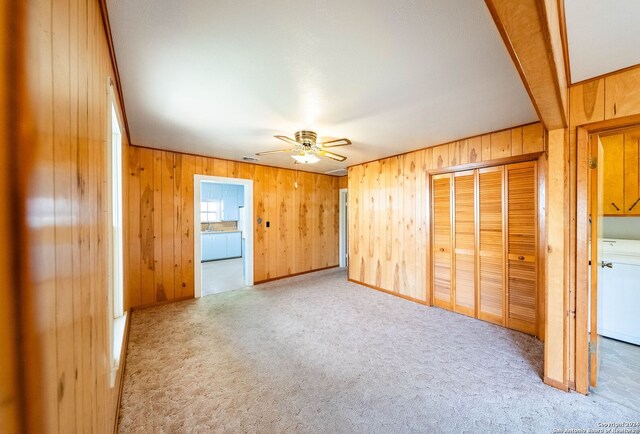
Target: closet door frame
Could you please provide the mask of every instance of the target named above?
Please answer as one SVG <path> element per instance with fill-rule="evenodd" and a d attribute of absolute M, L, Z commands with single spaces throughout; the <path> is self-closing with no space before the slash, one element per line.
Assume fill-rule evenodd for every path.
<path fill-rule="evenodd" d="M 546 304 L 546 300 L 540 300 L 545 294 L 544 263 L 544 248 L 541 243 L 546 242 L 546 219 L 545 186 L 546 177 L 545 152 L 534 153 L 497 159 L 484 162 L 478 162 L 427 171 L 428 184 L 431 191 L 427 196 L 430 222 L 429 226 L 427 246 L 429 251 L 427 269 L 431 271 L 431 275 L 427 279 L 428 296 L 431 306 L 437 306 L 435 296 L 434 267 L 434 256 L 433 181 L 434 177 L 447 174 L 451 175 L 450 192 L 451 246 L 451 308 L 452 312 L 455 301 L 455 288 L 454 274 L 455 261 L 454 248 L 455 218 L 454 189 L 453 179 L 455 173 L 498 166 L 505 166 L 525 162 L 534 162 L 536 166 L 536 197 L 537 215 L 536 241 L 538 244 L 536 286 L 538 306 L 537 319 L 538 326 L 535 333 L 536 337 L 542 337 L 544 325 L 544 314 L 543 310 Z M 503 284 L 505 289 L 503 308 L 504 327 L 508 322 L 508 233 L 507 218 L 508 206 L 506 194 L 507 182 L 506 166 L 503 175 L 503 244 L 504 264 L 503 273 L 504 279 Z M 476 312 L 479 312 L 479 270 L 477 263 L 479 238 L 476 231 L 476 265 L 475 269 L 476 299 Z M 476 171 L 475 190 L 475 208 L 476 216 L 475 223 L 477 229 L 479 222 L 478 216 L 479 210 L 479 189 L 478 171 Z M 480 319 L 478 314 L 476 319 Z"/>

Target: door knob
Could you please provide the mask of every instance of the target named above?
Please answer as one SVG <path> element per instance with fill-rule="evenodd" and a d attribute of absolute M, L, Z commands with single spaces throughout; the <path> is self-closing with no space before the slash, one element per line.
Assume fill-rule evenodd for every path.
<path fill-rule="evenodd" d="M 601 268 L 613 268 L 613 264 L 610 262 L 606 262 L 602 261 L 601 264 Z"/>

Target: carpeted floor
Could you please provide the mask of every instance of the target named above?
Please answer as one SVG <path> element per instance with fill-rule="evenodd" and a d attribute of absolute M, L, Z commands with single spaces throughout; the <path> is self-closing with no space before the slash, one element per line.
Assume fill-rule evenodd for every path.
<path fill-rule="evenodd" d="M 119 431 L 124 433 L 247 432 L 275 433 L 288 432 L 342 433 L 457 432 L 551 432 L 555 429 L 598 428 L 598 422 L 640 422 L 640 413 L 600 397 L 560 392 L 541 383 L 543 345 L 532 337 L 439 309 L 430 308 L 347 282 L 344 270 L 334 269 L 201 298 L 133 312 L 121 407 Z"/>

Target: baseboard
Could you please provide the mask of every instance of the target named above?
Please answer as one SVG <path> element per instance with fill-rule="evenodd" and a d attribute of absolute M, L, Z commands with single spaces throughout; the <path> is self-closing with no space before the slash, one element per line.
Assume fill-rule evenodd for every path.
<path fill-rule="evenodd" d="M 545 384 L 563 391 L 568 392 L 569 391 L 569 387 L 565 384 L 559 381 L 550 378 L 545 376 L 543 380 Z"/>
<path fill-rule="evenodd" d="M 349 278 L 348 281 L 357 284 L 376 290 L 381 292 L 401 298 L 410 301 L 429 306 L 431 305 L 428 302 L 408 296 L 401 294 L 388 290 L 372 285 L 358 281 L 354 279 Z"/>
<path fill-rule="evenodd" d="M 302 272 L 285 275 L 273 278 L 264 279 L 264 280 L 255 281 L 254 284 L 255 285 L 261 284 L 274 281 L 283 279 L 302 275 L 314 272 L 326 270 L 339 267 L 339 265 L 332 265 L 334 266 L 330 266 L 322 268 L 309 270 Z"/>
<path fill-rule="evenodd" d="M 192 296 L 188 296 L 171 299 L 146 304 L 137 306 L 130 307 L 131 311 L 139 310 L 159 306 L 170 303 L 182 301 L 191 299 L 195 299 L 194 298 L 193 294 Z"/>
<path fill-rule="evenodd" d="M 129 337 L 130 326 L 132 319 L 132 308 L 127 315 L 127 319 L 124 336 L 123 343 L 123 351 L 121 355 L 121 364 L 118 382 L 118 390 L 117 394 L 115 415 L 114 426 L 114 434 L 117 434 L 118 430 L 119 415 L 122 395 L 124 378 L 124 375 L 126 364 L 127 353 Z"/>

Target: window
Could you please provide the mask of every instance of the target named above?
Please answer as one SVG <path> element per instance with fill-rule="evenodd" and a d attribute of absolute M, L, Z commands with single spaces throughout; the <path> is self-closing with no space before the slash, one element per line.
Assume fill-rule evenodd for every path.
<path fill-rule="evenodd" d="M 113 85 L 109 83 L 110 106 L 108 111 L 110 124 L 110 141 L 108 145 L 110 173 L 109 181 L 110 199 L 108 208 L 110 224 L 108 228 L 110 252 L 109 259 L 109 287 L 110 291 L 109 306 L 111 370 L 111 387 L 115 385 L 116 374 L 119 367 L 123 341 L 126 317 L 123 305 L 124 291 L 123 276 L 123 213 L 122 206 L 123 202 L 122 193 L 122 136 L 114 92 Z"/>
<path fill-rule="evenodd" d="M 212 200 L 208 201 L 201 201 L 200 208 L 200 222 L 203 223 L 220 222 L 222 218 L 222 200 Z"/>

